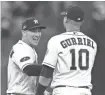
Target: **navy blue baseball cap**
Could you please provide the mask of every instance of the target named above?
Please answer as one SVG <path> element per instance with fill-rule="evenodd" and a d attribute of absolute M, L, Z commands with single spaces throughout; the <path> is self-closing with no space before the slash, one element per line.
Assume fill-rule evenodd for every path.
<path fill-rule="evenodd" d="M 44 29 L 47 27 L 40 25 L 40 23 L 38 19 L 31 17 L 32 18 L 28 18 L 23 22 L 22 26 L 22 30 L 33 30 L 37 28 Z"/>
<path fill-rule="evenodd" d="M 62 12 L 61 15 L 66 16 L 68 16 L 66 17 L 77 22 L 80 22 L 84 20 L 84 12 L 80 7 L 75 5 L 72 5 L 68 7 L 65 12 Z"/>

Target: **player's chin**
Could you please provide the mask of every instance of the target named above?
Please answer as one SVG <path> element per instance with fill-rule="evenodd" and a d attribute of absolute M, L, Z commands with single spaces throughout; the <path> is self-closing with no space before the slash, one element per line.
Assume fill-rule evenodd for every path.
<path fill-rule="evenodd" d="M 39 42 L 39 40 L 37 41 L 33 41 L 32 45 L 33 44 L 35 46 L 37 46 Z"/>

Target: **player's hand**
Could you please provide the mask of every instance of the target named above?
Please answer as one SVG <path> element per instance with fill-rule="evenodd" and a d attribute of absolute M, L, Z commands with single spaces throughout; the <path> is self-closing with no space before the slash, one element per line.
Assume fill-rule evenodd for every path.
<path fill-rule="evenodd" d="M 44 95 L 51 95 L 51 93 L 45 90 Z"/>

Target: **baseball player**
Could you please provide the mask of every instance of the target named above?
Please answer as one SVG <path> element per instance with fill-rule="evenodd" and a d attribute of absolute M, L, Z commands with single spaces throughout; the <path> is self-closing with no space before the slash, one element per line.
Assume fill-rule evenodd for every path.
<path fill-rule="evenodd" d="M 22 26 L 22 31 L 21 29 L 22 35 L 22 39 L 20 40 L 13 46 L 9 56 L 8 71 L 8 84 L 7 95 L 35 95 L 36 85 L 36 81 L 37 77 L 35 76 L 39 76 L 40 73 L 42 68 L 42 65 L 38 65 L 37 58 L 37 54 L 34 48 L 32 47 L 37 46 L 41 36 L 42 30 L 46 28 L 45 26 L 41 26 L 38 20 L 32 17 L 33 18 L 30 18 L 26 19 Z"/>
<path fill-rule="evenodd" d="M 97 51 L 97 46 L 96 42 L 89 37 L 84 34 L 85 33 L 80 32 L 80 28 L 84 20 L 84 13 L 82 9 L 80 7 L 73 5 L 74 6 L 69 6 L 66 11 L 60 14 L 64 16 L 63 21 L 63 23 L 66 30 L 67 31 L 63 33 L 55 36 L 50 39 L 48 43 L 47 50 L 45 57 L 43 61 L 43 68 L 39 78 L 38 89 L 37 87 L 36 95 L 43 95 L 44 90 L 46 89 L 51 80 L 52 75 L 53 77 L 51 85 L 51 88 L 53 88 L 53 95 L 91 95 L 92 84 L 91 83 L 91 73 Z"/>

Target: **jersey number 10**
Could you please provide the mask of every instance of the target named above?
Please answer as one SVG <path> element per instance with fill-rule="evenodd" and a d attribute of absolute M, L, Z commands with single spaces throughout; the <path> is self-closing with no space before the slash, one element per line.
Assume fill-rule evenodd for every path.
<path fill-rule="evenodd" d="M 78 60 L 78 65 L 81 71 L 82 70 L 87 70 L 89 67 L 89 51 L 86 49 L 80 49 L 78 52 L 79 57 Z M 75 49 L 71 49 L 73 50 L 70 50 L 70 52 L 72 55 L 72 67 L 71 65 L 70 70 L 76 70 L 77 68 L 75 62 L 76 64 L 75 60 L 76 62 Z M 84 67 L 83 64 L 82 59 L 84 58 L 85 60 L 86 65 Z M 85 53 L 86 55 L 86 57 L 85 57 L 81 54 Z"/>

